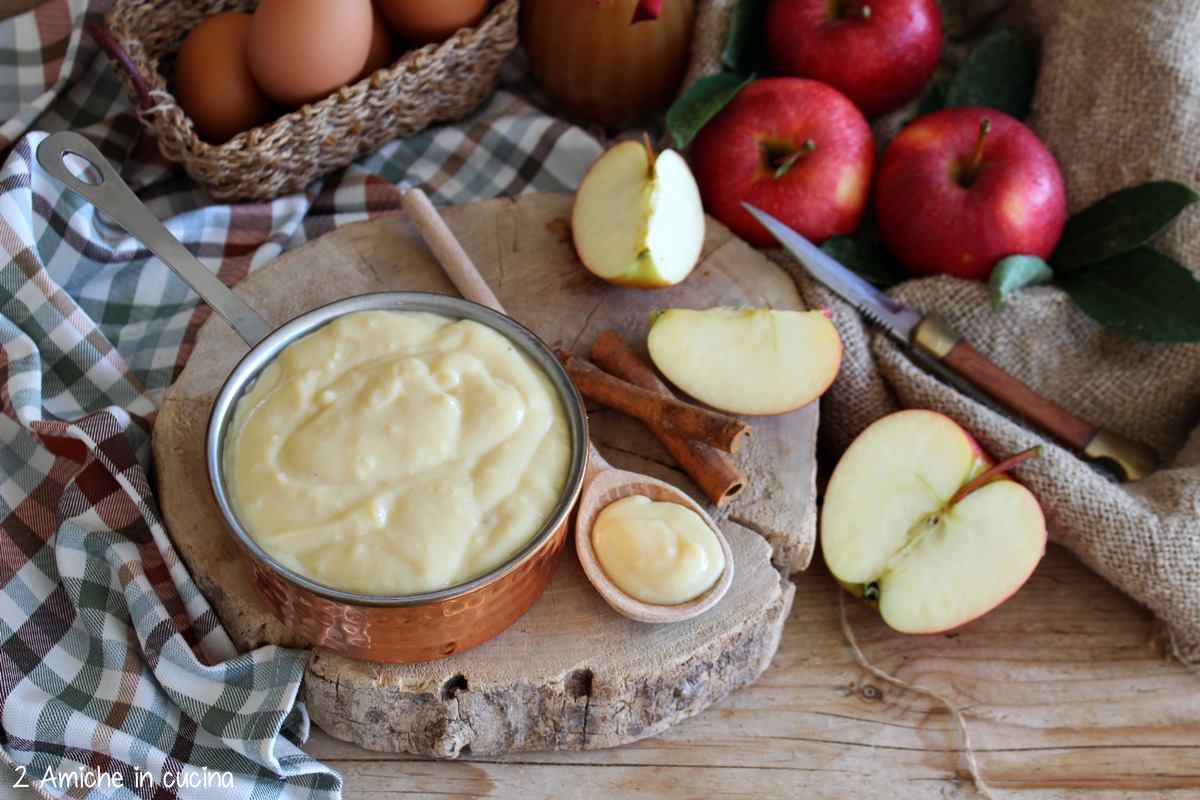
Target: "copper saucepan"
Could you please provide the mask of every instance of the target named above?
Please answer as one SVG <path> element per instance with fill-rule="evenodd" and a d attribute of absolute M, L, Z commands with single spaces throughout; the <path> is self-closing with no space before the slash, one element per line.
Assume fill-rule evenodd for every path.
<path fill-rule="evenodd" d="M 529 330 L 499 312 L 460 298 L 422 292 L 385 292 L 351 297 L 311 310 L 275 329 L 208 271 L 147 209 L 98 150 L 78 133 L 64 132 L 50 135 L 38 146 L 37 159 L 44 169 L 115 220 L 186 282 L 251 348 L 224 383 L 211 410 L 206 439 L 207 468 L 216 503 L 260 597 L 283 623 L 313 644 L 355 658 L 392 662 L 433 660 L 473 647 L 497 635 L 524 614 L 544 591 L 563 551 L 570 515 L 581 491 L 587 458 L 587 421 L 583 403 L 567 373 L 550 350 Z M 423 311 L 479 322 L 501 332 L 533 359 L 549 377 L 566 413 L 572 440 L 572 461 L 559 501 L 549 519 L 521 550 L 496 569 L 464 583 L 441 590 L 414 595 L 384 596 L 357 594 L 322 585 L 283 566 L 252 539 L 230 507 L 222 458 L 226 434 L 238 399 L 267 364 L 288 344 L 341 316 L 364 310 Z M 90 166 L 80 178 L 67 163 L 71 155 Z"/>

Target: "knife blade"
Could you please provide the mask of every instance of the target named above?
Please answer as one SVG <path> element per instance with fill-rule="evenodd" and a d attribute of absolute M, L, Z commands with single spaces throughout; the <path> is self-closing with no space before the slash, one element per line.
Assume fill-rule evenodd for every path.
<path fill-rule="evenodd" d="M 917 355 L 917 360 L 944 379 L 954 377 L 964 380 L 1019 421 L 1030 424 L 1054 437 L 1086 458 L 1107 468 L 1124 481 L 1136 481 L 1153 471 L 1158 463 L 1157 454 L 1148 446 L 1097 426 L 1050 401 L 993 363 L 945 322 L 936 316 L 926 315 L 888 295 L 852 271 L 780 220 L 748 203 L 741 203 L 812 276 Z"/>

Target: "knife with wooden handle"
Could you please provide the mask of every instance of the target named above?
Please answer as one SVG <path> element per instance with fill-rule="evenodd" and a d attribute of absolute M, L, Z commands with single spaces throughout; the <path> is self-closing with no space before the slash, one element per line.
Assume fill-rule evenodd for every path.
<path fill-rule="evenodd" d="M 1103 429 L 1052 402 L 1000 368 L 938 317 L 925 315 L 894 299 L 869 283 L 774 217 L 744 202 L 744 207 L 819 281 L 901 342 L 967 382 L 981 393 L 1019 418 L 1042 430 L 1088 459 L 1106 466 L 1125 481 L 1136 481 L 1153 471 L 1158 463 L 1157 454 L 1147 446 L 1109 430 Z"/>

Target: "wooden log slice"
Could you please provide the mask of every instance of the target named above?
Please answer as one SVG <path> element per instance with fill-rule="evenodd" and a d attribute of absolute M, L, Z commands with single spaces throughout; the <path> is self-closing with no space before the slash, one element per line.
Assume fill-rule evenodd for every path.
<path fill-rule="evenodd" d="M 818 411 L 816 404 L 791 414 L 753 420 L 757 432 L 736 459 L 749 478 L 749 487 L 720 513 L 708 506 L 730 541 L 737 570 L 733 588 L 717 607 L 692 621 L 656 626 L 628 621 L 602 603 L 569 551 L 546 593 L 519 623 L 482 647 L 440 661 L 414 665 L 383 665 L 314 650 L 306 678 L 308 707 L 315 721 L 330 734 L 370 748 L 449 757 L 526 750 L 595 748 L 619 745 L 660 731 L 757 678 L 773 657 L 795 589 L 785 576 L 808 565 L 815 541 L 815 440 Z M 512 316 L 547 341 L 583 354 L 597 335 L 610 327 L 643 350 L 650 311 L 666 307 L 763 306 L 785 309 L 804 307 L 788 275 L 710 218 L 702 263 L 680 287 L 650 291 L 612 287 L 590 276 L 577 261 L 569 240 L 570 195 L 541 194 L 448 208 L 444 216 Z M 202 327 L 187 366 L 167 393 L 154 431 L 154 451 L 163 515 L 177 548 L 239 648 L 267 645 L 306 646 L 263 608 L 241 567 L 210 493 L 203 453 L 204 432 L 212 402 L 225 378 L 248 348 L 215 316 Z M 238 293 L 275 324 L 328 302 L 359 293 L 390 290 L 454 292 L 425 247 L 401 216 L 345 226 L 281 256 L 239 285 Z M 674 483 L 704 503 L 699 492 L 642 423 L 606 409 L 588 408 L 592 437 L 611 463 Z"/>

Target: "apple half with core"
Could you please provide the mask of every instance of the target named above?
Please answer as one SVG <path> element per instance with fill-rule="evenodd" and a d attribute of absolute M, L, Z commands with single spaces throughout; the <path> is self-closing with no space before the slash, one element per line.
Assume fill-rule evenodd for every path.
<path fill-rule="evenodd" d="M 1000 604 L 1024 584 L 1043 555 L 1048 534 L 1041 507 L 1029 490 L 1006 475 L 1007 471 L 1038 453 L 1036 448 L 995 465 L 966 431 L 948 417 L 928 410 L 899 411 L 874 422 L 856 438 L 839 461 L 828 484 L 823 505 L 820 534 L 825 561 L 834 577 L 847 589 L 877 605 L 885 623 L 904 633 L 935 633 L 961 626 Z"/>
<path fill-rule="evenodd" d="M 666 150 L 655 156 L 648 142 L 625 141 L 614 146 L 599 157 L 582 180 L 576 195 L 572 215 L 573 241 L 580 260 L 590 272 L 610 283 L 654 289 L 677 284 L 688 276 L 700 258 L 705 236 L 705 218 L 697 184 L 684 158 L 674 150 Z"/>
<path fill-rule="evenodd" d="M 742 309 L 720 308 L 701 311 L 682 309 L 667 310 L 655 316 L 646 342 L 653 363 L 671 383 L 697 400 L 726 412 L 751 415 L 772 415 L 791 411 L 805 406 L 823 394 L 837 376 L 842 358 L 842 343 L 835 327 L 823 311 L 779 311 L 768 309 Z"/>

